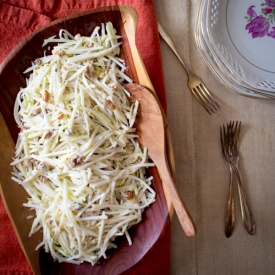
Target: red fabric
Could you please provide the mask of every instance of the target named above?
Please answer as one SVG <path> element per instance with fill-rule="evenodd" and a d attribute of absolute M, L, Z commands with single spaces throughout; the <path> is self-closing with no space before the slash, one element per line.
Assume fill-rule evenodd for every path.
<path fill-rule="evenodd" d="M 0 0 L 0 64 L 17 43 L 24 37 L 48 23 L 54 20 L 71 14 L 104 6 L 119 5 L 119 4 L 132 6 L 136 9 L 139 15 L 139 19 L 137 33 L 137 45 L 151 80 L 166 113 L 166 103 L 159 43 L 159 38 L 157 30 L 157 24 L 153 0 L 52 0 L 43 1 L 36 0 Z M 0 199 L 0 275 L 28 275 L 33 273 L 21 249 L 3 204 L 2 199 Z M 162 275 L 169 274 L 170 258 L 170 230 L 168 230 L 166 235 L 154 251 L 150 253 L 131 275 L 138 275 L 155 274 Z"/>

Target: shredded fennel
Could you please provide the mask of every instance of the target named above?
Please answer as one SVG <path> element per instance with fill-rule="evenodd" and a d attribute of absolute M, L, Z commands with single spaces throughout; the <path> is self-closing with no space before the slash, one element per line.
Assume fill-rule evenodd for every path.
<path fill-rule="evenodd" d="M 141 222 L 143 209 L 155 201 L 155 191 L 150 187 L 152 179 L 145 176 L 145 168 L 155 165 L 149 161 L 146 148 L 141 148 L 136 139 L 135 129 L 133 127 L 138 107 L 138 100 L 131 107 L 128 100 L 128 93 L 121 83 L 133 81 L 125 74 L 126 66 L 124 61 L 118 57 L 121 43 L 111 22 L 95 29 L 90 37 L 85 37 L 78 34 L 74 37 L 65 30 L 61 30 L 58 39 L 54 36 L 45 40 L 43 47 L 50 43 L 56 43 L 51 54 L 37 59 L 25 73 L 31 74 L 26 80 L 26 87 L 21 89 L 17 97 L 14 109 L 14 115 L 17 123 L 21 129 L 16 145 L 15 157 L 12 163 L 14 170 L 12 179 L 24 187 L 29 196 L 28 201 L 23 204 L 35 213 L 30 235 L 43 230 L 43 240 L 36 248 L 44 247 L 46 252 L 50 252 L 53 258 L 61 262 L 80 263 L 86 261 L 94 265 L 101 257 L 106 258 L 106 249 L 117 247 L 114 241 L 117 236 L 125 235 L 130 246 L 132 242 L 127 230 L 133 225 Z"/>

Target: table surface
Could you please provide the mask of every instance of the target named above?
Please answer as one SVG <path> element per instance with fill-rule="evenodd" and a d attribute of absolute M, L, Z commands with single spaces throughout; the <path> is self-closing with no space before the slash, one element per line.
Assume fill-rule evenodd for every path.
<path fill-rule="evenodd" d="M 175 0 L 171 1 L 163 0 L 155 0 L 155 6 L 158 20 L 171 38 L 187 66 L 195 73 L 200 76 L 219 103 L 222 108 L 215 114 L 210 116 L 192 95 L 187 86 L 187 76 L 182 66 L 165 42 L 161 39 L 161 48 L 168 112 L 168 122 L 170 127 L 175 156 L 177 185 L 178 189 L 191 213 L 197 228 L 197 234 L 193 237 L 187 237 L 183 232 L 176 216 L 172 219 L 171 238 L 171 263 L 170 274 L 175 275 L 196 275 L 221 274 L 226 275 L 237 274 L 264 275 L 275 274 L 275 221 L 274 217 L 275 207 L 274 201 L 275 193 L 275 156 L 273 152 L 275 147 L 275 101 L 268 101 L 252 99 L 235 94 L 218 81 L 206 65 L 200 54 L 195 42 L 195 24 L 200 0 Z M 242 225 L 237 189 L 235 193 L 236 213 L 236 223 L 234 233 L 228 240 L 225 236 L 224 231 L 225 210 L 229 189 L 229 168 L 222 158 L 220 147 L 219 126 L 232 120 L 242 120 L 242 127 L 240 141 L 240 161 L 239 166 L 245 191 L 256 221 L 256 234 L 252 237 L 245 231 Z"/>
<path fill-rule="evenodd" d="M 187 75 L 175 56 L 165 43 L 161 40 L 161 46 L 168 110 L 168 121 L 170 125 L 175 154 L 177 183 L 178 189 L 190 211 L 197 227 L 197 233 L 195 237 L 186 237 L 182 231 L 176 215 L 172 220 L 171 267 L 171 274 L 224 274 L 274 274 L 275 270 L 275 221 L 274 217 L 275 205 L 274 201 L 275 193 L 275 156 L 274 152 L 275 144 L 275 101 L 268 101 L 248 98 L 234 93 L 221 84 L 211 72 L 200 55 L 195 43 L 195 23 L 200 0 L 175 0 L 171 1 L 161 0 L 155 0 L 155 4 L 158 20 L 171 38 L 187 66 L 194 72 L 201 77 L 218 101 L 221 107 L 219 112 L 210 116 L 191 94 L 187 86 Z M 256 222 L 256 233 L 253 237 L 247 233 L 242 226 L 238 194 L 236 188 L 235 197 L 236 224 L 233 235 L 227 239 L 224 234 L 224 226 L 225 210 L 229 189 L 229 170 L 227 164 L 223 161 L 220 148 L 219 127 L 231 120 L 242 120 L 242 126 L 240 138 L 240 160 L 239 165 L 244 188 Z"/>

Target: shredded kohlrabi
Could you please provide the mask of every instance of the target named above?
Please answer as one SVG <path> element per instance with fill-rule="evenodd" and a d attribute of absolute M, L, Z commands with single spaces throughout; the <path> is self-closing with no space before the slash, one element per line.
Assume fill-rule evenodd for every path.
<path fill-rule="evenodd" d="M 34 219 L 30 232 L 30 236 L 39 231 L 43 231 L 43 240 L 36 248 L 44 247 L 46 252 L 50 252 L 53 258 L 61 262 L 80 263 L 86 261 L 95 264 L 101 257 L 106 258 L 106 249 L 117 247 L 114 241 L 117 236 L 125 235 L 130 246 L 132 242 L 127 230 L 133 225 L 141 222 L 143 210 L 155 201 L 155 191 L 150 187 L 152 179 L 145 176 L 145 168 L 155 165 L 149 161 L 146 148 L 141 148 L 136 139 L 134 124 L 138 108 L 138 100 L 131 106 L 128 100 L 129 95 L 121 83 L 133 81 L 125 74 L 126 67 L 124 61 L 118 57 L 121 43 L 111 22 L 95 28 L 90 38 L 79 35 L 73 36 L 65 30 L 61 30 L 58 37 L 51 37 L 45 40 L 43 47 L 51 43 L 56 43 L 52 50 L 52 54 L 37 59 L 25 72 L 30 74 L 26 81 L 26 87 L 19 90 L 14 109 L 14 115 L 17 123 L 21 129 L 17 140 L 14 159 L 12 163 L 14 170 L 12 179 L 24 187 L 30 197 L 24 205 L 36 213 L 27 217 Z"/>

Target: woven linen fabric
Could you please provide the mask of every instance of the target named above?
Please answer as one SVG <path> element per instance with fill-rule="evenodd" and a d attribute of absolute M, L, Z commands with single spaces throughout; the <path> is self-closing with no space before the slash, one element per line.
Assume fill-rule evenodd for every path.
<path fill-rule="evenodd" d="M 173 219 L 171 233 L 171 275 L 271 275 L 275 274 L 275 174 L 274 166 L 275 162 L 275 105 L 274 99 L 270 100 L 255 99 L 235 93 L 220 82 L 209 68 L 196 44 L 196 25 L 200 2 L 213 3 L 247 3 L 243 12 L 244 16 L 248 7 L 252 5 L 252 1 L 225 1 L 175 0 L 171 1 L 163 0 L 155 0 L 155 4 L 158 20 L 173 42 L 177 50 L 189 69 L 200 77 L 220 105 L 221 109 L 213 115 L 209 115 L 191 93 L 187 85 L 187 74 L 177 58 L 165 43 L 161 40 L 161 45 L 168 114 L 168 122 L 170 126 L 175 155 L 177 186 L 195 222 L 197 232 L 194 238 L 189 238 L 184 235 L 177 219 Z M 229 191 L 229 168 L 222 157 L 220 139 L 220 126 L 233 120 L 242 122 L 239 144 L 240 158 L 239 162 L 240 174 L 247 199 L 256 222 L 256 233 L 252 236 L 247 233 L 242 224 L 239 196 L 236 182 L 234 182 L 235 208 L 235 227 L 231 238 L 226 238 L 224 231 L 226 207 Z M 240 28 L 245 29 L 246 21 L 242 15 L 240 21 Z M 250 39 L 251 47 L 259 42 L 262 38 Z M 265 43 L 275 43 L 274 38 L 261 41 Z M 259 56 L 263 53 L 259 49 Z"/>

